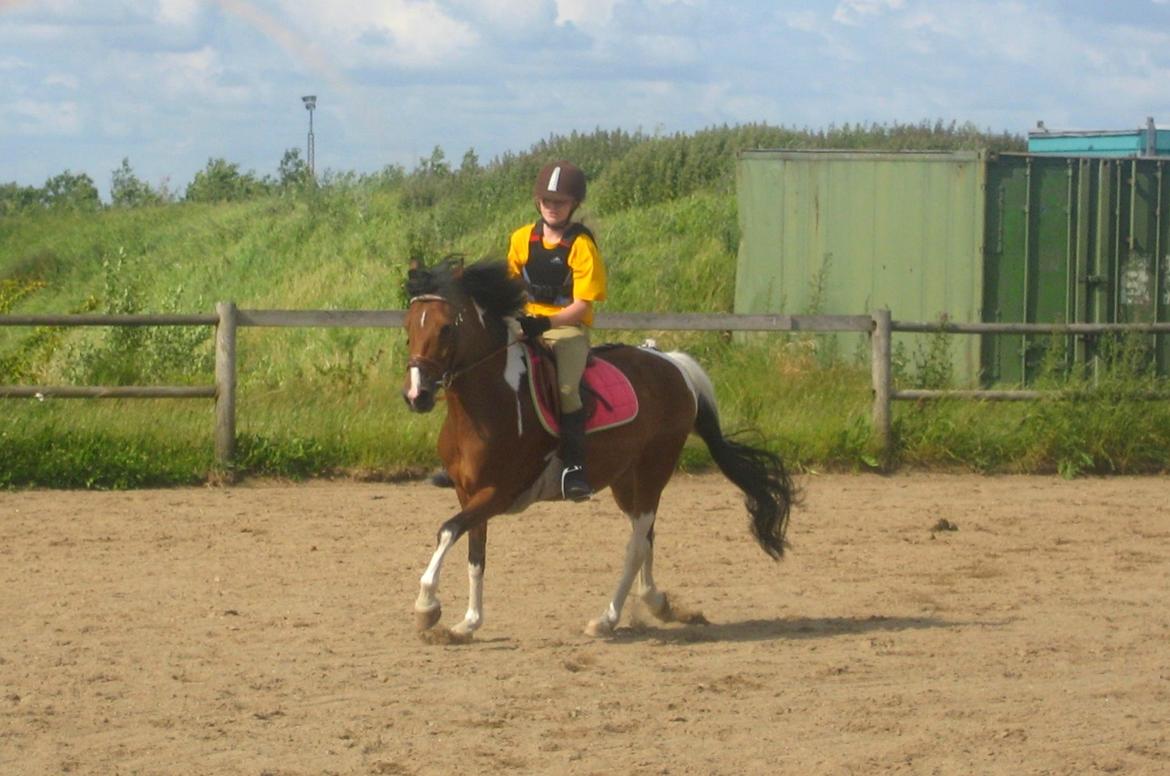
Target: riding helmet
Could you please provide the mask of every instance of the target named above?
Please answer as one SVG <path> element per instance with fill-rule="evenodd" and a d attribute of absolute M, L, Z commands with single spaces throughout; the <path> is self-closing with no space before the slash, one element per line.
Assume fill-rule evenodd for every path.
<path fill-rule="evenodd" d="M 547 164 L 541 168 L 534 186 L 533 193 L 536 198 L 557 199 L 571 199 L 580 202 L 584 201 L 586 194 L 586 178 L 582 170 L 570 162 L 563 160 Z"/>

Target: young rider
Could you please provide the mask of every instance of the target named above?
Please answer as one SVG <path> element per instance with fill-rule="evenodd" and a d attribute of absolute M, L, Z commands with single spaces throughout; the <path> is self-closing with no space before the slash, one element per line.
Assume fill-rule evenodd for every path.
<path fill-rule="evenodd" d="M 560 402 L 560 454 L 564 467 L 561 479 L 563 497 L 575 501 L 587 500 L 592 493 L 584 471 L 585 415 L 579 389 L 589 350 L 589 329 L 593 320 L 593 303 L 605 300 L 606 288 L 605 267 L 592 234 L 584 225 L 571 219 L 586 196 L 586 175 L 572 163 L 561 160 L 547 165 L 539 171 L 533 193 L 540 220 L 512 232 L 507 259 L 510 272 L 526 281 L 529 299 L 519 323 L 527 339 L 542 338 L 552 349 L 557 371 Z"/>

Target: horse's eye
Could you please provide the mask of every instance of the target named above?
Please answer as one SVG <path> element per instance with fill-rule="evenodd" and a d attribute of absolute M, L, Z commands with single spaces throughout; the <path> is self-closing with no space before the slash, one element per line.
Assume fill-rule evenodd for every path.
<path fill-rule="evenodd" d="M 444 324 L 440 329 L 439 336 L 441 340 L 448 341 L 454 336 L 454 327 L 450 324 Z"/>

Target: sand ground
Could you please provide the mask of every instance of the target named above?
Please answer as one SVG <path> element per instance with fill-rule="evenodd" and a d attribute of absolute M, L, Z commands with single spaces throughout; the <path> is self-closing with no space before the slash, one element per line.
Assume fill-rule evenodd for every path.
<path fill-rule="evenodd" d="M 426 485 L 323 482 L 107 493 L 44 491 L 0 494 L 0 774 L 441 774 L 484 773 L 779 774 L 972 773 L 1005 774 L 1170 773 L 1170 480 L 1163 478 L 1082 479 L 911 474 L 894 476 L 812 476 L 802 479 L 806 503 L 793 514 L 787 559 L 775 564 L 750 539 L 738 493 L 717 475 L 679 476 L 666 491 L 657 529 L 656 577 L 678 602 L 704 613 L 710 625 L 659 625 L 631 607 L 616 638 L 601 642 L 582 635 L 583 625 L 602 611 L 620 568 L 628 527 L 607 494 L 584 505 L 547 504 L 493 522 L 489 536 L 485 624 L 471 645 L 427 645 L 416 634 L 411 608 L 438 524 L 456 511 L 453 493 Z M 463 545 L 445 567 L 442 591 L 448 625 L 457 621 L 467 601 Z"/>

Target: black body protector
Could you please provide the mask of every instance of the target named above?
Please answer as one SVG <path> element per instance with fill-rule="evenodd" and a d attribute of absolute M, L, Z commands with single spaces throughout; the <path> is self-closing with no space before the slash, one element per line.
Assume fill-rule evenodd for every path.
<path fill-rule="evenodd" d="M 545 224 L 543 220 L 537 222 L 532 231 L 528 248 L 528 258 L 522 273 L 530 297 L 540 303 L 563 307 L 573 303 L 573 273 L 568 264 L 568 258 L 572 245 L 576 238 L 583 234 L 593 237 L 589 229 L 579 222 L 571 224 L 558 244 L 552 248 L 545 247 L 543 237 Z"/>

